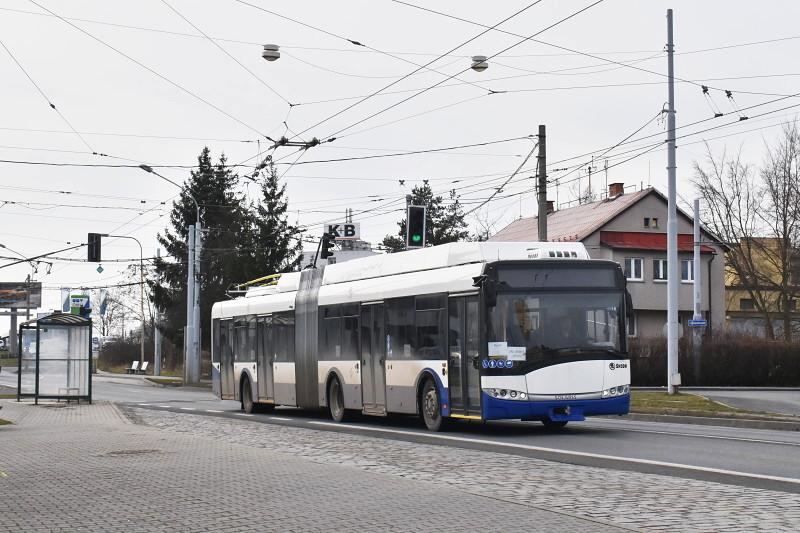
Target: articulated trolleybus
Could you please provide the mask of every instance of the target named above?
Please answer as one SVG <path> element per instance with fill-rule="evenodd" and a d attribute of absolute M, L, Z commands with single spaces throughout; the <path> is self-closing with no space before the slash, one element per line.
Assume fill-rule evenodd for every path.
<path fill-rule="evenodd" d="M 613 261 L 591 260 L 581 243 L 532 242 L 528 243 L 476 242 L 450 244 L 386 255 L 379 255 L 282 275 L 274 285 L 250 288 L 244 297 L 214 304 L 212 312 L 213 390 L 223 399 L 238 399 L 246 412 L 272 409 L 277 405 L 328 409 L 333 419 L 340 422 L 350 410 L 380 416 L 390 413 L 419 414 L 429 430 L 439 430 L 447 419 L 499 420 L 506 419 L 536 420 L 555 427 L 593 415 L 624 414 L 629 410 L 630 365 L 627 354 L 625 324 L 630 304 L 621 267 Z"/>

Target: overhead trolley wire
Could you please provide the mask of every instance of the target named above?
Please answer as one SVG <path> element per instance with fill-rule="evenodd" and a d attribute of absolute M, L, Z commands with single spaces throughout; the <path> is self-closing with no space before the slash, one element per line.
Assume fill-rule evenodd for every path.
<path fill-rule="evenodd" d="M 217 111 L 225 116 L 263 137 L 265 136 L 261 131 L 238 118 L 213 103 L 167 77 L 138 60 L 75 24 L 41 4 L 35 0 L 29 0 L 30 2 L 59 19 L 63 22 L 125 58 L 147 71 L 178 89 Z"/>
<path fill-rule="evenodd" d="M 396 107 L 438 86 L 460 74 L 469 70 L 472 67 L 469 67 L 435 84 L 413 94 L 387 107 L 338 130 L 330 135 L 324 137 L 334 138 L 339 134 L 354 126 L 364 122 Z M 570 19 L 603 2 L 605 0 L 596 0 L 595 2 L 551 24 L 528 37 L 525 37 L 521 40 L 488 57 L 487 61 L 508 51 L 520 45 L 536 36 L 557 26 Z M 487 29 L 471 39 L 460 45 L 456 49 L 487 33 L 503 23 L 540 2 L 540 0 L 532 4 L 490 27 L 485 26 Z M 361 102 L 360 101 L 344 109 L 346 110 Z M 333 115 L 322 122 L 324 122 L 337 115 Z"/>
<path fill-rule="evenodd" d="M 202 35 L 206 39 L 236 63 L 271 92 L 277 96 L 292 108 L 294 104 L 267 83 L 259 76 L 241 62 L 218 43 L 215 39 L 211 37 L 186 17 L 178 10 L 165 0 L 161 0 L 163 4 L 167 6 L 172 11 L 188 24 Z"/>
<path fill-rule="evenodd" d="M 662 77 L 669 77 L 668 75 L 660 72 L 651 70 L 600 56 L 594 54 L 573 49 L 552 43 L 535 39 L 528 38 L 534 42 L 598 60 Z M 392 0 L 393 2 L 448 18 L 481 27 L 488 28 L 485 24 L 446 13 L 400 0 Z M 519 37 L 523 37 L 521 34 L 497 28 L 491 28 L 494 30 L 512 36 Z M 701 87 L 701 83 L 673 76 L 675 80 Z M 738 90 L 734 92 L 746 94 L 763 95 L 764 93 L 749 91 L 740 91 Z M 710 87 L 722 91 L 726 89 L 717 87 Z"/>
<path fill-rule="evenodd" d="M 45 93 L 32 77 L 2 40 L 0 40 L 0 43 L 14 62 L 25 75 L 30 82 L 36 89 L 42 97 L 48 104 L 50 108 L 56 112 L 62 120 L 89 150 L 95 155 L 99 155 L 79 132 L 74 127 L 66 117 L 55 105 L 52 101 Z"/>
<path fill-rule="evenodd" d="M 483 31 L 464 42 L 422 65 L 405 75 L 388 84 L 374 92 L 319 121 L 300 132 L 302 134 L 323 124 L 368 100 L 387 89 L 397 84 L 420 71 L 428 67 L 443 57 L 477 39 L 490 31 L 495 27 L 510 20 L 541 2 L 543 0 L 537 0 L 500 21 L 490 28 Z M 459 71 L 457 74 L 448 76 L 442 81 L 438 85 L 455 77 L 466 71 Z M 247 3 L 242 0 L 235 0 L 241 3 Z M 336 135 L 325 136 L 330 139 Z"/>

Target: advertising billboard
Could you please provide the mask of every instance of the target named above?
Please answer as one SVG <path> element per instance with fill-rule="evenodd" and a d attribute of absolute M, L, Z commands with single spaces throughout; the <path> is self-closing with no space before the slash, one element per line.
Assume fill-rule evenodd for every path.
<path fill-rule="evenodd" d="M 37 308 L 41 306 L 41 298 L 42 286 L 40 282 L 0 282 L 0 308 Z"/>

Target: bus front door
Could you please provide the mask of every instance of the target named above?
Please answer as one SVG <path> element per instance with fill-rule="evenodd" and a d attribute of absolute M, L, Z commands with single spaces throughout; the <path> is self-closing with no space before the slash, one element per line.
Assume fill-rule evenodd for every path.
<path fill-rule="evenodd" d="M 220 377 L 221 399 L 234 399 L 235 387 L 233 341 L 234 329 L 232 320 L 224 320 L 220 322 Z"/>
<path fill-rule="evenodd" d="M 362 305 L 361 316 L 361 372 L 363 412 L 366 414 L 381 415 L 386 415 L 385 354 L 385 342 L 384 305 L 380 304 Z"/>
<path fill-rule="evenodd" d="M 480 398 L 479 301 L 477 296 L 451 297 L 449 301 L 449 355 L 448 384 L 451 416 L 465 418 L 481 418 Z"/>

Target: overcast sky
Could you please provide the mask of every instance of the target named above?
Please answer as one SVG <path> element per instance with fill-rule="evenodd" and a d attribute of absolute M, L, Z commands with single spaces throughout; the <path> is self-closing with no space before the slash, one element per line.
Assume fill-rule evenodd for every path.
<path fill-rule="evenodd" d="M 293 22 L 233 0 L 141 0 L 133 3 L 114 0 L 3 0 L 0 10 L 0 39 L 46 96 L 38 91 L 5 49 L 1 48 L 0 163 L 0 242 L 29 257 L 85 241 L 87 232 L 127 234 L 141 239 L 146 257 L 156 255 L 156 233 L 163 229 L 177 188 L 136 168 L 70 167 L 8 163 L 12 161 L 124 165 L 146 162 L 171 179 L 182 182 L 204 144 L 231 162 L 253 164 L 268 145 L 265 136 L 337 138 L 298 157 L 293 148 L 279 148 L 275 154 L 288 187 L 292 222 L 308 225 L 315 236 L 325 220 L 342 220 L 345 208 L 370 212 L 357 217 L 365 239 L 375 243 L 395 231 L 403 196 L 424 178 L 442 194 L 455 187 L 469 209 L 485 199 L 517 169 L 534 144 L 527 139 L 424 154 L 321 163 L 315 161 L 469 145 L 535 135 L 539 123 L 547 126 L 548 177 L 567 183 L 548 192 L 562 204 L 574 197 L 575 178 L 586 174 L 555 169 L 588 166 L 595 153 L 593 184 L 598 191 L 605 185 L 604 160 L 608 158 L 608 180 L 667 189 L 664 146 L 626 161 L 664 138 L 664 123 L 655 119 L 666 100 L 666 9 L 674 8 L 675 27 L 678 127 L 705 120 L 679 130 L 678 153 L 679 195 L 691 201 L 692 162 L 704 158 L 704 139 L 717 151 L 742 147 L 752 163 L 761 161 L 764 143 L 776 138 L 782 122 L 794 119 L 800 98 L 776 99 L 799 92 L 800 71 L 794 65 L 800 46 L 798 2 L 607 0 L 541 33 L 534 42 L 387 0 L 278 2 L 246 0 L 298 22 Z M 491 26 L 525 9 L 498 27 L 512 34 L 531 35 L 592 4 L 594 0 L 523 2 L 458 1 L 417 3 L 455 16 Z M 55 261 L 49 275 L 44 265 L 34 277 L 45 285 L 44 308 L 59 307 L 58 287 L 105 286 L 125 281 L 119 264 L 106 262 L 101 275 L 91 263 Z M 534 157 L 512 182 L 478 213 L 498 229 L 515 218 L 534 214 L 532 180 Z M 104 242 L 105 260 L 139 257 L 134 241 Z M 417 69 L 479 35 L 421 71 L 334 117 L 329 117 Z M 22 266 L 0 269 L 0 281 L 23 280 L 32 269 Z M 280 44 L 283 57 L 270 64 L 261 58 L 261 43 Z M 516 44 L 490 60 L 488 71 L 468 71 L 471 55 L 492 56 Z M 636 140 L 599 156 L 641 127 Z M 688 80 L 710 86 L 710 103 L 699 87 Z M 744 111 L 752 119 L 740 122 L 734 104 Z M 382 54 L 351 44 L 347 38 L 386 53 Z M 58 256 L 84 258 L 86 249 Z M 215 40 L 235 61 L 191 25 Z M 712 106 L 725 115 L 713 120 Z M 733 90 L 734 105 L 724 94 Z"/>

